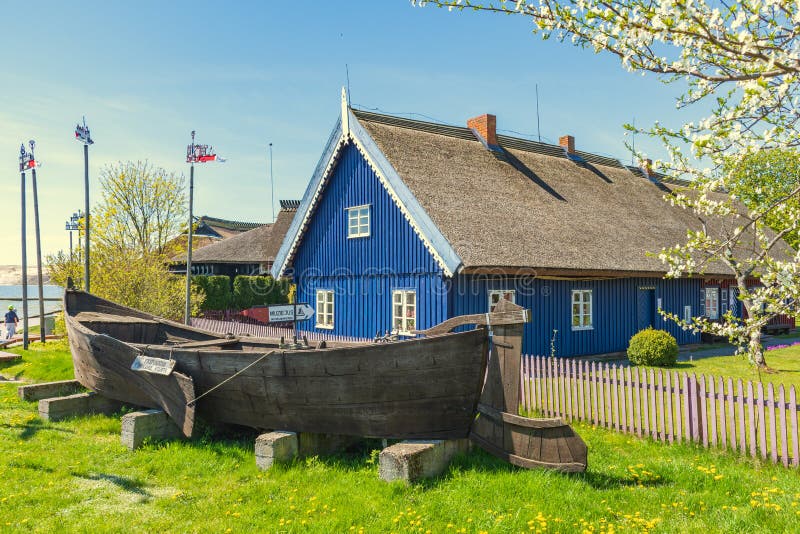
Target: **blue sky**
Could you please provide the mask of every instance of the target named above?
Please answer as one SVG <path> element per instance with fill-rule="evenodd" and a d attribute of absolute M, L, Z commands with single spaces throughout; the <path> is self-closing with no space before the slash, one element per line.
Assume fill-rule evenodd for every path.
<path fill-rule="evenodd" d="M 195 213 L 235 219 L 269 222 L 271 218 L 267 144 L 274 143 L 275 198 L 300 198 L 338 114 L 341 87 L 345 84 L 347 63 L 353 106 L 462 125 L 469 117 L 487 112 L 497 114 L 499 131 L 536 135 L 535 85 L 539 86 L 541 136 L 552 143 L 567 132 L 575 136 L 577 148 L 630 161 L 621 125 L 635 118 L 638 126 L 657 121 L 673 126 L 693 118 L 674 110 L 678 87 L 665 86 L 654 77 L 626 73 L 613 58 L 530 35 L 530 23 L 524 18 L 413 7 L 408 0 L 220 3 L 192 2 L 41 2 L 22 4 L 3 0 L 5 14 L 16 13 L 19 19 L 5 18 L 0 37 L 0 152 L 5 229 L 0 235 L 0 264 L 20 264 L 20 232 L 18 154 L 20 141 L 37 140 L 37 157 L 46 164 L 38 173 L 43 249 L 46 253 L 69 247 L 64 221 L 83 204 L 82 147 L 72 139 L 74 125 L 84 114 L 96 142 L 89 151 L 93 201 L 99 198 L 97 178 L 103 165 L 122 160 L 147 160 L 166 169 L 189 174 L 184 159 L 190 131 L 196 129 L 199 142 L 212 144 L 229 163 L 205 165 L 196 170 Z M 656 157 L 663 155 L 657 144 L 640 136 L 636 143 Z M 34 258 L 32 226 L 29 222 L 29 264 Z"/>

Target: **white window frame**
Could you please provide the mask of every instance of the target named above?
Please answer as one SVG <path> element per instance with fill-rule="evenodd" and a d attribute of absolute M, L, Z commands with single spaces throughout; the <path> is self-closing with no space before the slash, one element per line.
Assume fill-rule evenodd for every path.
<path fill-rule="evenodd" d="M 589 289 L 577 289 L 571 291 L 571 297 L 570 306 L 572 331 L 593 330 L 593 290 Z M 588 303 L 589 310 L 588 313 L 584 313 L 584 305 Z M 574 321 L 577 316 L 579 319 L 579 324 L 575 326 Z M 575 313 L 575 306 L 578 305 L 578 314 Z M 576 295 L 578 299 L 576 302 Z M 586 298 L 588 294 L 588 299 Z"/>
<path fill-rule="evenodd" d="M 512 303 L 516 304 L 516 291 L 512 289 L 508 290 L 504 289 L 497 290 L 488 290 L 488 310 L 490 313 L 494 311 L 495 306 L 499 303 L 501 299 L 505 298 L 506 295 L 510 295 L 511 299 L 507 299 Z"/>
<path fill-rule="evenodd" d="M 686 323 L 691 323 L 692 321 L 692 306 L 690 305 L 684 305 L 683 321 Z"/>
<path fill-rule="evenodd" d="M 316 291 L 316 306 L 315 315 L 316 319 L 315 324 L 315 328 L 330 329 L 334 329 L 334 292 L 331 290 L 321 289 Z"/>
<path fill-rule="evenodd" d="M 729 292 L 728 289 L 721 289 L 720 294 L 720 316 L 724 316 L 727 312 L 729 308 L 728 295 Z"/>
<path fill-rule="evenodd" d="M 361 205 L 347 208 L 347 235 L 348 239 L 355 238 L 370 237 L 371 213 L 370 205 Z"/>
<path fill-rule="evenodd" d="M 417 316 L 416 312 L 418 302 L 415 290 L 393 290 L 391 303 L 392 317 L 392 328 L 397 331 L 397 335 L 412 336 L 411 330 L 417 329 Z M 408 299 L 409 295 L 413 295 L 413 303 L 409 304 Z M 400 306 L 400 315 L 396 315 L 398 311 L 397 306 Z"/>
<path fill-rule="evenodd" d="M 705 289 L 705 300 L 704 298 L 705 315 L 711 320 L 719 320 L 720 304 L 720 292 L 718 287 L 710 287 Z"/>

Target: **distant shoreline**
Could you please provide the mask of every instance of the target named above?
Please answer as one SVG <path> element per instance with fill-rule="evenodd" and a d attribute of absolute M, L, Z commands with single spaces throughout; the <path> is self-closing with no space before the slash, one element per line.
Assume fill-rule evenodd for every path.
<path fill-rule="evenodd" d="M 22 285 L 22 269 L 20 265 L 0 265 L 0 285 Z M 36 265 L 33 266 L 28 266 L 27 280 L 28 284 L 38 284 Z M 43 269 L 43 285 L 50 285 L 50 278 L 45 269 Z"/>

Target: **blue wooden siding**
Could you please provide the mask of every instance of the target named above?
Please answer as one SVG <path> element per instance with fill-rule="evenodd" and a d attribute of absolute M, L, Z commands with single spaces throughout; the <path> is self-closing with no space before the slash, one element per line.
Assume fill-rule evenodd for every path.
<path fill-rule="evenodd" d="M 305 278 L 298 285 L 298 300 L 316 306 L 316 290 L 321 289 L 334 291 L 334 329 L 316 329 L 314 319 L 299 323 L 299 328 L 303 330 L 325 332 L 338 335 L 371 338 L 378 332 L 382 333 L 392 329 L 392 290 L 416 290 L 417 300 L 417 308 L 416 315 L 418 328 L 424 329 L 439 323 L 448 317 L 447 285 L 439 274 L 397 274 L 395 275 L 361 276 L 326 276 Z"/>
<path fill-rule="evenodd" d="M 352 144 L 344 148 L 314 213 L 293 261 L 295 276 L 319 274 L 330 275 L 336 273 L 342 275 L 386 273 L 425 273 L 442 272 L 439 266 L 358 150 Z M 370 205 L 371 237 L 347 239 L 347 207 Z"/>
<path fill-rule="evenodd" d="M 391 292 L 396 289 L 409 289 L 417 291 L 417 326 L 425 329 L 448 317 L 448 288 L 439 266 L 356 147 L 350 145 L 344 148 L 322 195 L 306 232 L 302 238 L 293 262 L 293 277 L 298 286 L 298 301 L 316 306 L 316 289 L 334 290 L 334 328 L 323 330 L 338 335 L 368 337 L 391 329 Z M 370 205 L 370 237 L 347 238 L 347 207 Z M 313 319 L 299 325 L 300 329 L 315 330 Z"/>
<path fill-rule="evenodd" d="M 555 338 L 556 354 L 560 356 L 574 356 L 624 351 L 631 336 L 638 331 L 638 308 L 640 288 L 654 288 L 654 299 L 661 299 L 662 309 L 682 316 L 684 305 L 692 305 L 692 314 L 697 315 L 696 298 L 700 288 L 699 280 L 671 280 L 636 278 L 589 281 L 550 280 L 527 278 L 492 278 L 462 275 L 456 278 L 451 291 L 452 314 L 485 313 L 488 309 L 488 292 L 492 289 L 512 289 L 516 291 L 516 303 L 532 310 L 532 322 L 525 327 L 524 353 L 546 355 L 550 354 L 550 342 L 556 329 Z M 593 330 L 572 330 L 571 299 L 573 289 L 592 289 Z M 680 344 L 699 342 L 699 337 L 656 314 L 654 328 L 665 329 L 674 335 Z"/>

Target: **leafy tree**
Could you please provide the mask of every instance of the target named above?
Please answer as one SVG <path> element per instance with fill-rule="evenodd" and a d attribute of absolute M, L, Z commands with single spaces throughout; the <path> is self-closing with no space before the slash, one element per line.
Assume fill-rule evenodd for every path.
<path fill-rule="evenodd" d="M 737 282 L 739 296 L 749 316 L 741 322 L 729 314 L 721 323 L 696 318 L 685 327 L 729 337 L 758 367 L 767 367 L 761 343 L 761 328 L 778 313 L 796 314 L 800 283 L 800 255 L 786 247 L 783 238 L 791 239 L 800 226 L 800 213 L 796 203 L 800 184 L 773 196 L 759 194 L 759 181 L 744 185 L 739 168 L 761 151 L 800 146 L 800 34 L 800 3 L 771 0 L 744 0 L 732 3 L 709 0 L 561 0 L 472 2 L 468 0 L 411 0 L 414 4 L 494 12 L 530 18 L 534 34 L 616 56 L 627 71 L 656 73 L 666 83 L 677 82 L 681 90 L 678 108 L 693 106 L 711 110 L 702 118 L 672 130 L 659 124 L 640 131 L 662 140 L 670 159 L 654 164 L 671 177 L 688 179 L 692 185 L 667 197 L 671 203 L 693 212 L 702 222 L 702 229 L 689 231 L 686 242 L 659 252 L 672 277 L 701 274 L 711 265 L 724 265 Z M 764 286 L 748 289 L 746 279 L 757 276 Z M 743 207 L 735 193 L 742 193 Z"/>
<path fill-rule="evenodd" d="M 133 251 L 146 255 L 153 253 L 161 254 L 167 252 L 166 248 L 171 238 L 180 232 L 186 215 L 186 203 L 183 177 L 154 166 L 146 161 L 119 163 L 105 167 L 101 173 L 100 182 L 102 190 L 100 203 L 91 215 L 92 236 L 100 246 Z"/>
<path fill-rule="evenodd" d="M 183 179 L 146 163 L 127 162 L 107 167 L 101 177 L 101 199 L 91 214 L 92 233 L 90 270 L 93 294 L 137 309 L 177 320 L 181 318 L 184 312 L 185 292 L 184 278 L 170 273 L 167 267 L 170 255 L 177 253 L 169 240 L 180 229 L 181 219 L 185 213 Z M 82 286 L 83 280 L 82 252 L 80 248 L 72 258 L 62 251 L 47 257 L 48 272 L 55 283 L 65 287 L 70 277 L 77 288 Z M 202 290 L 195 286 L 192 291 L 193 313 L 197 311 L 204 298 Z"/>
<path fill-rule="evenodd" d="M 784 203 L 794 209 L 800 208 L 800 199 L 791 192 L 800 186 L 800 153 L 795 149 L 775 149 L 755 152 L 738 162 L 725 164 L 725 172 L 729 174 L 729 192 L 741 201 L 748 209 L 756 210 L 761 206 L 768 206 L 785 199 Z M 765 223 L 777 233 L 783 230 L 791 223 L 776 209 L 765 215 Z M 800 249 L 800 232 L 792 228 L 784 239 L 796 250 Z"/>

